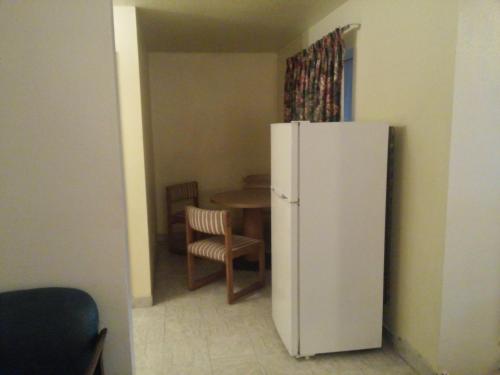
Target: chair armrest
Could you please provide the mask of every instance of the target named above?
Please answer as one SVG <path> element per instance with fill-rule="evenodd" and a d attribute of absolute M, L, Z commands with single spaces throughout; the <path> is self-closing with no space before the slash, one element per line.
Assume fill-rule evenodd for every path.
<path fill-rule="evenodd" d="M 84 374 L 85 375 L 92 375 L 96 374 L 97 367 L 102 365 L 102 354 L 104 346 L 105 339 L 107 334 L 107 328 L 103 328 L 98 335 L 96 343 L 92 357 L 88 367 Z M 101 370 L 101 375 L 103 374 L 102 369 Z"/>

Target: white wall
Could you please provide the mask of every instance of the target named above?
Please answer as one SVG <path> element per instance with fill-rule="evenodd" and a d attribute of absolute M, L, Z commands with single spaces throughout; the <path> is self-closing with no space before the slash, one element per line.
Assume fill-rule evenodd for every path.
<path fill-rule="evenodd" d="M 145 43 L 145 37 L 141 27 L 141 23 L 140 12 L 137 15 L 137 31 L 139 54 L 139 62 L 141 90 L 142 118 L 144 145 L 145 172 L 146 182 L 146 191 L 148 207 L 148 222 L 151 275 L 154 275 L 156 252 L 156 201 L 154 168 L 153 139 L 151 119 L 150 91 L 149 84 L 149 72 L 148 55 Z M 154 277 L 152 278 L 154 287 Z"/>
<path fill-rule="evenodd" d="M 142 103 L 141 96 L 141 84 L 136 12 L 135 7 L 127 6 L 115 6 L 113 9 L 115 44 L 117 56 L 119 99 L 120 105 L 121 134 L 122 138 L 126 196 L 130 269 L 130 280 L 134 306 L 150 306 L 152 302 L 152 272 L 151 263 L 155 260 L 150 258 L 150 244 L 148 226 L 148 203 L 146 193 L 145 153 L 144 148 Z"/>
<path fill-rule="evenodd" d="M 355 48 L 354 116 L 357 121 L 386 122 L 396 127 L 395 175 L 393 212 L 390 293 L 390 303 L 385 312 L 385 325 L 410 348 L 417 358 L 420 354 L 427 366 L 437 369 L 438 346 L 440 323 L 442 270 L 445 236 L 450 129 L 452 113 L 453 79 L 457 17 L 457 0 L 376 0 L 349 0 L 311 27 L 299 38 L 279 52 L 280 105 L 282 96 L 285 59 L 338 27 L 351 23 L 361 23 L 360 29 L 347 34 Z"/>
<path fill-rule="evenodd" d="M 500 13 L 500 2 L 496 0 L 460 0 L 455 78 L 447 216 L 446 246 L 444 259 L 442 311 L 440 345 L 440 367 L 447 370 L 453 375 L 485 375 L 500 367 L 500 163 L 500 24 L 498 20 Z"/>
<path fill-rule="evenodd" d="M 121 156 L 113 40 L 111 4 L 107 1 L 65 0 L 47 0 L 30 2 L 0 1 L 0 239 L 0 291 L 51 286 L 79 287 L 91 294 L 99 305 L 101 326 L 109 329 L 105 350 L 104 364 L 108 375 L 131 375 L 131 359 L 125 200 Z"/>
<path fill-rule="evenodd" d="M 165 233 L 165 185 L 194 180 L 199 182 L 201 206 L 210 205 L 210 197 L 213 193 L 242 187 L 242 177 L 249 174 L 270 172 L 270 161 L 269 124 L 277 120 L 276 55 L 267 53 L 151 53 L 149 57 L 152 120 L 154 147 L 154 158 L 157 201 L 158 233 Z"/>

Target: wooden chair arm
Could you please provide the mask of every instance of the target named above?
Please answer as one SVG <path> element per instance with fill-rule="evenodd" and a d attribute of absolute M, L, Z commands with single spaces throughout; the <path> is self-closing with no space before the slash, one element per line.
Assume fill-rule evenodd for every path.
<path fill-rule="evenodd" d="M 107 333 L 107 328 L 103 328 L 98 335 L 97 340 L 92 357 L 88 367 L 84 374 L 85 375 L 95 375 L 97 370 L 98 366 L 101 366 L 100 370 L 100 374 L 103 375 L 102 362 L 102 354 L 104 347 L 105 340 Z"/>

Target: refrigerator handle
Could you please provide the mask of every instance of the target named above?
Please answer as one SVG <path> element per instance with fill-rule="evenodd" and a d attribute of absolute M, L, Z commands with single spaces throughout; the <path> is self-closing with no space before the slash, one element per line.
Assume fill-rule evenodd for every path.
<path fill-rule="evenodd" d="M 271 191 L 275 194 L 281 199 L 285 200 L 289 200 L 289 199 L 285 194 L 281 193 L 278 191 L 273 187 L 271 187 Z M 299 202 L 299 200 L 295 200 L 297 201 L 289 201 L 289 203 L 294 204 L 298 204 Z"/>
<path fill-rule="evenodd" d="M 276 189 L 273 187 L 271 187 L 271 191 L 276 194 L 279 198 L 284 199 L 288 199 L 288 197 L 284 194 L 280 192 Z"/>

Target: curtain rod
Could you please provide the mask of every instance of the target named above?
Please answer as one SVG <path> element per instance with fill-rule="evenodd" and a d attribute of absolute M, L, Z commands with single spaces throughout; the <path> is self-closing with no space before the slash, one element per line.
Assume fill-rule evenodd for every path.
<path fill-rule="evenodd" d="M 344 33 L 350 31 L 350 29 L 355 30 L 360 28 L 362 24 L 358 23 L 349 23 L 351 24 L 347 24 L 339 28 L 341 33 Z M 306 51 L 311 48 L 318 43 L 320 43 L 322 39 L 320 39 L 318 40 L 310 45 L 310 46 L 295 54 L 294 56 L 308 52 Z M 332 33 L 334 32 L 333 30 Z"/>
<path fill-rule="evenodd" d="M 361 24 L 359 23 L 353 23 L 345 25 L 339 29 L 343 33 L 349 31 L 349 29 L 353 28 L 357 29 L 361 27 Z"/>

